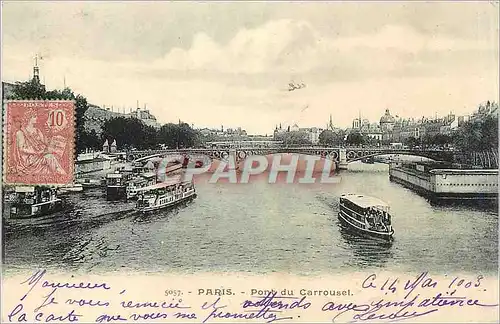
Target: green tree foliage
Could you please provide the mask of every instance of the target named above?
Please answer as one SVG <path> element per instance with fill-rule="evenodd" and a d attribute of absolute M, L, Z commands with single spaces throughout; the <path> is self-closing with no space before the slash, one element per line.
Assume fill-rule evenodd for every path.
<path fill-rule="evenodd" d="M 199 145 L 200 141 L 200 137 L 197 131 L 193 130 L 187 123 L 182 123 L 176 124 L 172 123 L 168 123 L 161 127 L 158 133 L 158 143 L 172 149 L 179 148 L 187 148 Z"/>
<path fill-rule="evenodd" d="M 22 100 L 38 99 L 41 100 L 75 100 L 76 128 L 75 140 L 76 142 L 76 148 L 77 152 L 82 152 L 87 148 L 82 138 L 88 135 L 84 135 L 84 123 L 83 116 L 88 108 L 88 104 L 86 98 L 80 95 L 75 95 L 71 89 L 67 88 L 63 90 L 58 90 L 46 91 L 45 86 L 34 79 L 26 82 L 17 82 L 13 90 L 12 94 L 5 99 Z"/>

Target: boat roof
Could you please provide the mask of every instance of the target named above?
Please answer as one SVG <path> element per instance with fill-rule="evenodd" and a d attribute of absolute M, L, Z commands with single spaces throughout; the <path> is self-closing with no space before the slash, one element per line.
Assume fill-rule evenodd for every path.
<path fill-rule="evenodd" d="M 183 183 L 180 178 L 181 177 L 177 177 L 175 178 L 171 178 L 164 182 L 162 182 L 152 185 L 140 188 L 138 189 L 141 191 L 145 191 L 159 189 L 165 188 L 171 186 L 173 186 L 177 184 L 181 184 Z"/>
<path fill-rule="evenodd" d="M 375 197 L 357 194 L 343 194 L 340 198 L 346 199 L 363 208 L 367 208 L 376 206 L 383 207 L 389 207 L 389 205 L 385 202 Z"/>
<path fill-rule="evenodd" d="M 33 186 L 16 186 L 15 188 L 15 192 L 17 193 L 26 192 L 31 192 L 29 193 L 35 192 L 35 187 Z"/>
<path fill-rule="evenodd" d="M 146 173 L 142 173 L 141 176 L 145 178 L 152 178 L 156 176 L 156 173 L 152 172 L 144 172 Z"/>
<path fill-rule="evenodd" d="M 122 174 L 118 173 L 109 173 L 111 174 L 107 174 L 106 177 L 109 178 L 122 178 L 123 176 Z"/>

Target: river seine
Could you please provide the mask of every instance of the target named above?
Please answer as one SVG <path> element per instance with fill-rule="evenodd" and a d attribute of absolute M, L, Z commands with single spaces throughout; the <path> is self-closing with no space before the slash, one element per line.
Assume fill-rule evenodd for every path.
<path fill-rule="evenodd" d="M 498 268 L 498 211 L 494 208 L 482 208 L 460 205 L 433 206 L 425 199 L 397 184 L 389 181 L 387 166 L 382 164 L 368 165 L 358 163 L 350 165 L 350 171 L 341 173 L 341 183 L 320 185 L 290 184 L 270 184 L 265 181 L 254 181 L 247 184 L 209 183 L 201 181 L 196 185 L 198 197 L 186 205 L 147 216 L 141 216 L 131 211 L 133 203 L 108 203 L 101 189 L 94 189 L 68 196 L 68 209 L 58 214 L 33 220 L 13 222 L 4 232 L 4 271 L 9 273 L 41 267 L 77 271 L 106 272 L 123 271 L 192 273 L 201 271 L 270 273 L 277 272 L 304 274 L 332 273 L 386 269 L 393 271 L 427 271 L 444 274 L 451 272 L 495 274 Z M 351 235 L 342 229 L 337 219 L 339 195 L 347 192 L 374 195 L 388 202 L 391 207 L 395 238 L 392 244 Z"/>

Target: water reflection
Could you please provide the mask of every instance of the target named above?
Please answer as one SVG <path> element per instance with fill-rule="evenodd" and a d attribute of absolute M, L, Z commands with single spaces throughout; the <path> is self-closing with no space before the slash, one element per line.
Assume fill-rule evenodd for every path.
<path fill-rule="evenodd" d="M 193 202 L 192 200 L 190 201 L 185 201 L 173 207 L 167 209 L 161 210 L 152 211 L 147 213 L 136 212 L 134 213 L 133 222 L 136 223 L 152 223 L 158 221 L 169 221 L 171 217 L 175 217 L 181 211 Z"/>
<path fill-rule="evenodd" d="M 450 211 L 456 211 L 465 209 L 477 211 L 482 212 L 492 213 L 493 214 L 498 213 L 498 200 L 490 200 L 478 201 L 468 200 L 462 199 L 464 200 L 444 200 L 440 201 L 428 200 L 428 201 L 431 206 L 441 208 L 445 210 L 447 209 Z"/>
<path fill-rule="evenodd" d="M 348 260 L 347 263 L 363 268 L 372 267 L 383 267 L 387 262 L 389 260 L 393 258 L 393 253 L 391 249 L 393 245 L 393 241 L 385 240 L 381 238 L 364 236 L 353 232 L 344 226 L 337 220 L 337 225 L 342 239 L 344 248 L 352 252 L 353 257 Z"/>

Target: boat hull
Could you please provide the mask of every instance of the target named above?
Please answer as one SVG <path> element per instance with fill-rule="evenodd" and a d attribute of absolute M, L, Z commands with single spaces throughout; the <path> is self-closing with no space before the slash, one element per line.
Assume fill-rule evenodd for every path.
<path fill-rule="evenodd" d="M 348 216 L 345 212 L 341 211 L 338 214 L 338 218 L 341 224 L 347 229 L 352 232 L 366 236 L 379 238 L 387 240 L 393 240 L 394 231 L 392 228 L 390 232 L 383 232 L 370 230 L 359 227 L 361 226 L 356 225 L 354 221 L 352 221 L 350 216 Z"/>
<path fill-rule="evenodd" d="M 193 199 L 196 198 L 197 195 L 198 194 L 194 193 L 190 195 L 174 201 L 166 203 L 167 204 L 138 208 L 138 210 L 142 213 L 148 213 L 156 211 L 163 210 L 170 208 Z"/>
<path fill-rule="evenodd" d="M 63 209 L 62 199 L 56 199 L 48 202 L 33 204 L 35 205 L 16 204 L 6 203 L 5 208 L 6 218 L 14 219 L 33 218 L 50 214 L 57 212 Z"/>
<path fill-rule="evenodd" d="M 126 199 L 126 187 L 124 186 L 107 186 L 106 193 L 106 199 L 109 201 L 114 201 L 119 200 Z"/>
<path fill-rule="evenodd" d="M 390 181 L 397 183 L 414 191 L 432 202 L 454 202 L 462 200 L 467 200 L 473 202 L 498 202 L 498 170 L 464 169 L 441 169 L 436 166 L 421 165 L 416 163 L 402 165 L 398 164 L 391 164 L 389 170 L 389 177 Z"/>

